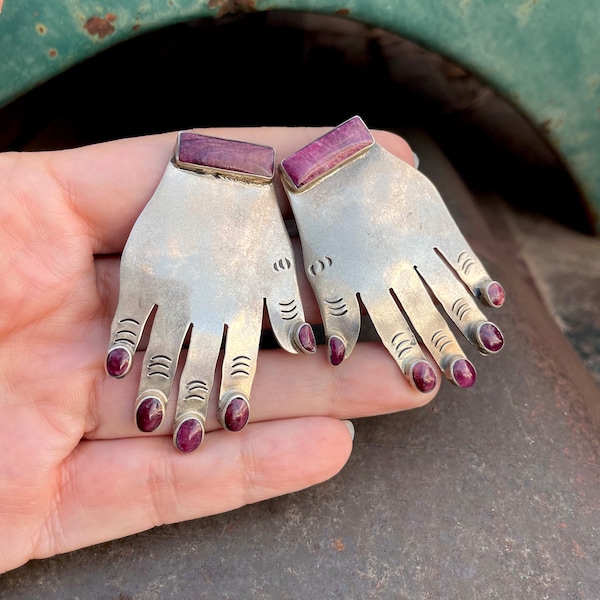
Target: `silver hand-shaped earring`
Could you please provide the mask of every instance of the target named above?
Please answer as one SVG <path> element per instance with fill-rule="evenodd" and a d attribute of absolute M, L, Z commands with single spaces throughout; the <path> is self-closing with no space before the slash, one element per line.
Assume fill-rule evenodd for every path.
<path fill-rule="evenodd" d="M 475 368 L 464 354 L 450 328 L 431 299 L 432 294 L 463 335 L 483 354 L 495 354 L 505 342 L 500 329 L 482 314 L 474 298 L 491 307 L 501 307 L 506 296 L 503 287 L 491 278 L 461 233 L 435 187 L 423 174 L 376 144 L 360 117 L 354 117 L 281 161 L 280 170 L 296 221 L 302 246 L 306 273 L 316 295 L 326 332 L 330 362 L 336 366 L 349 356 L 358 338 L 361 320 L 359 301 L 363 303 L 381 339 L 411 384 L 422 392 L 430 392 L 436 386 L 436 375 L 416 339 L 415 332 L 448 379 L 463 389 L 472 386 L 477 378 Z"/>
<path fill-rule="evenodd" d="M 225 345 L 217 413 L 223 428 L 239 432 L 248 422 L 250 392 L 256 369 L 265 300 L 274 334 L 281 347 L 292 353 L 314 353 L 317 347 L 311 326 L 305 322 L 295 270 L 292 246 L 279 209 L 273 181 L 275 155 L 271 147 L 183 132 L 178 135 L 174 156 L 167 166 L 161 182 L 133 228 L 122 255 L 119 302 L 111 329 L 111 340 L 106 360 L 106 372 L 113 377 L 124 377 L 131 368 L 147 320 L 155 310 L 149 341 L 145 353 L 135 412 L 137 427 L 144 432 L 155 431 L 164 419 L 178 364 L 184 362 L 178 389 L 173 438 L 175 446 L 183 452 L 192 452 L 202 442 L 215 369 L 224 338 Z M 187 356 L 179 361 L 184 343 L 189 334 Z"/>

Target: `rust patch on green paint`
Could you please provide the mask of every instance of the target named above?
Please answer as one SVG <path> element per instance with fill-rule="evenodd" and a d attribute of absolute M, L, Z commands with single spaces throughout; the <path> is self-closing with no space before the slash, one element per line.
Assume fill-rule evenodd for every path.
<path fill-rule="evenodd" d="M 88 19 L 84 24 L 84 27 L 91 36 L 97 36 L 100 40 L 114 33 L 115 29 L 113 23 L 116 19 L 116 15 L 109 13 L 105 17 L 93 16 Z"/>
<path fill-rule="evenodd" d="M 256 0 L 209 0 L 208 4 L 208 8 L 212 10 L 218 9 L 217 17 L 221 17 L 228 14 L 232 14 L 240 12 L 256 12 Z"/>

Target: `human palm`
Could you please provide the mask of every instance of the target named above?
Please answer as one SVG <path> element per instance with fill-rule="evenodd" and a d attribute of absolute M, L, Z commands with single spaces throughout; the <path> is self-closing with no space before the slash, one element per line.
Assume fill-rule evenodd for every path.
<path fill-rule="evenodd" d="M 332 369 L 327 362 L 311 356 L 295 356 L 281 350 L 261 350 L 253 392 L 253 420 L 240 434 L 224 432 L 217 419 L 214 398 L 207 416 L 205 441 L 200 451 L 191 455 L 176 452 L 171 442 L 175 403 L 169 403 L 164 428 L 150 434 L 139 433 L 132 415 L 142 361 L 135 360 L 131 377 L 119 380 L 108 377 L 103 370 L 111 323 L 119 296 L 119 255 L 135 221 L 158 184 L 173 147 L 176 134 L 164 134 L 51 153 L 7 153 L 0 155 L 0 258 L 2 277 L 0 296 L 0 573 L 17 567 L 34 558 L 42 558 L 142 531 L 157 525 L 206 516 L 310 486 L 333 476 L 344 466 L 351 449 L 351 436 L 341 419 L 387 413 L 419 406 L 432 398 L 411 388 L 381 345 L 365 343 L 356 347 L 354 366 Z M 284 157 L 325 131 L 316 129 L 263 129 L 211 131 L 207 133 L 272 145 Z M 307 320 L 317 322 L 319 313 L 306 281 L 299 275 Z M 412 153 L 400 138 L 381 133 L 380 142 L 407 161 Z"/>

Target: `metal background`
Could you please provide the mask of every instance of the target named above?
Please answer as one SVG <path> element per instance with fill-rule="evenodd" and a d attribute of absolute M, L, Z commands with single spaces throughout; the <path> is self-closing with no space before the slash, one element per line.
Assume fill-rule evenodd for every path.
<path fill-rule="evenodd" d="M 114 44 L 152 30 L 194 18 L 215 17 L 242 11 L 293 10 L 324 14 L 361 22 L 393 32 L 440 54 L 461 65 L 492 87 L 527 116 L 557 150 L 579 187 L 588 208 L 595 232 L 600 232 L 600 170 L 596 168 L 600 142 L 600 3 L 583 0 L 564 2 L 545 0 L 504 0 L 500 2 L 484 2 L 480 0 L 268 0 L 147 0 L 138 3 L 65 0 L 49 2 L 34 0 L 6 0 L 0 18 L 0 107 L 42 82 Z"/>

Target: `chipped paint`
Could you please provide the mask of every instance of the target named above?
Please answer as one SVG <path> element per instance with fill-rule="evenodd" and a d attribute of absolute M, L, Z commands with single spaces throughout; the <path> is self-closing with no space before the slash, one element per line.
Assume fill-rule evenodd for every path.
<path fill-rule="evenodd" d="M 561 116 L 556 118 L 549 118 L 543 121 L 540 125 L 541 129 L 547 134 L 551 134 L 562 127 L 564 124 L 564 120 Z"/>
<path fill-rule="evenodd" d="M 516 8 L 516 19 L 520 26 L 524 26 L 528 24 L 534 9 L 538 3 L 538 0 L 526 0 Z"/>
<path fill-rule="evenodd" d="M 39 35 L 44 35 L 47 33 L 47 29 L 45 25 L 41 23 L 38 23 L 36 26 L 36 30 Z"/>
<path fill-rule="evenodd" d="M 586 89 L 586 94 L 585 96 L 587 100 L 593 100 L 596 96 L 600 87 L 600 76 L 597 72 L 588 76 L 585 81 Z"/>

